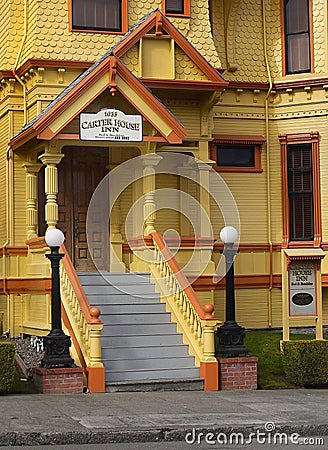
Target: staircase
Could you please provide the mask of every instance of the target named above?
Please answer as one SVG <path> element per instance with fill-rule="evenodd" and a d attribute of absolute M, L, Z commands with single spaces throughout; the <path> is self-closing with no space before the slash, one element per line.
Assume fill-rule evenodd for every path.
<path fill-rule="evenodd" d="M 150 275 L 145 273 L 140 274 L 132 273 L 79 273 L 78 275 L 91 306 L 98 306 L 101 311 L 101 319 L 104 324 L 101 340 L 102 344 L 102 357 L 105 368 L 106 392 L 121 391 L 176 390 L 203 390 L 203 381 L 199 376 L 199 368 L 194 365 L 194 358 L 188 354 L 188 346 L 182 343 L 182 335 L 176 331 L 176 324 L 171 322 L 170 313 L 166 312 L 164 303 L 160 302 L 159 294 L 155 292 L 154 285 L 150 280 Z"/>

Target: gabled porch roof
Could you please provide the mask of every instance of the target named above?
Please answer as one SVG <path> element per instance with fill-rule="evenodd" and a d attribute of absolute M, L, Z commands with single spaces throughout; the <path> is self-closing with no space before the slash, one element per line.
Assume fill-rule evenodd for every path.
<path fill-rule="evenodd" d="M 113 96 L 119 91 L 159 133 L 169 144 L 180 144 L 187 131 L 178 120 L 146 86 L 142 79 L 133 74 L 124 64 L 121 59 L 128 50 L 144 36 L 152 30 L 155 30 L 155 35 L 160 35 L 165 31 L 205 75 L 207 79 L 203 80 L 150 79 L 144 81 L 155 87 L 161 87 L 173 89 L 222 90 L 228 85 L 221 76 L 159 10 L 155 10 L 146 16 L 138 23 L 115 45 L 72 83 L 35 118 L 25 125 L 11 140 L 9 144 L 15 150 L 32 139 L 49 140 L 54 138 L 96 98 L 108 87 Z"/>

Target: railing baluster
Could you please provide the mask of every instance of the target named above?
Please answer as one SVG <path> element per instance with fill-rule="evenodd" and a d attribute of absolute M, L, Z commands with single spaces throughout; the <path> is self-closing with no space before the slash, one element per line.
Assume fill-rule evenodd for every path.
<path fill-rule="evenodd" d="M 194 349 L 195 355 L 197 355 L 200 361 L 216 361 L 213 350 L 207 350 L 211 347 L 208 343 L 206 349 L 204 349 L 204 327 L 206 327 L 207 339 L 212 339 L 214 344 L 214 333 L 216 326 L 220 323 L 209 312 L 205 312 L 203 306 L 196 295 L 185 276 L 177 264 L 172 254 L 159 233 L 154 232 L 152 233 L 155 255 L 154 262 L 159 275 L 164 281 L 165 286 L 169 293 L 168 301 L 175 305 L 174 310 L 181 316 L 177 317 L 183 330 L 186 325 L 189 331 L 188 334 L 191 340 L 190 344 Z M 206 311 L 213 311 L 213 307 L 207 305 Z"/>

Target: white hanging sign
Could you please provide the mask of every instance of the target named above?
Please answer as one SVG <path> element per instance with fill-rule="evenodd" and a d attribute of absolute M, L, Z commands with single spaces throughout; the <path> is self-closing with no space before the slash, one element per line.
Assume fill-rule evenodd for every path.
<path fill-rule="evenodd" d="M 115 109 L 103 109 L 96 113 L 80 113 L 80 140 L 126 141 L 142 142 L 142 115 L 125 115 L 122 111 Z"/>
<path fill-rule="evenodd" d="M 290 316 L 299 315 L 314 315 L 317 313 L 315 281 L 315 267 L 313 262 L 294 261 L 290 264 L 289 273 L 290 308 Z"/>

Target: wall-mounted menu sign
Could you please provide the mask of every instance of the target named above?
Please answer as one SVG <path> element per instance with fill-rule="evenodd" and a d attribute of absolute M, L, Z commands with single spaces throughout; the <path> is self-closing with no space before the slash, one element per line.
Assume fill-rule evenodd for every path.
<path fill-rule="evenodd" d="M 313 315 L 317 314 L 315 280 L 315 266 L 313 262 L 294 261 L 290 263 L 289 270 L 289 291 L 290 297 L 289 301 L 290 307 L 290 315 Z"/>
<path fill-rule="evenodd" d="M 114 109 L 103 109 L 96 113 L 80 113 L 80 139 L 83 140 L 124 141 L 123 142 L 131 141 L 138 142 L 142 141 L 142 115 L 125 115 L 122 111 Z"/>

